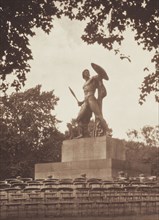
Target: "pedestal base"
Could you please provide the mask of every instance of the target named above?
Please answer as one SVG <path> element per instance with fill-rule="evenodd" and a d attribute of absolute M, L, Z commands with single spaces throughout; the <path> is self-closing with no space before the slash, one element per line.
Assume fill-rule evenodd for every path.
<path fill-rule="evenodd" d="M 104 136 L 100 137 L 83 138 L 79 139 L 67 140 L 63 142 L 62 151 L 62 162 L 75 161 L 91 160 L 102 159 L 110 159 L 125 160 L 125 147 L 122 140 Z"/>
<path fill-rule="evenodd" d="M 119 171 L 124 169 L 124 161 L 109 159 L 99 159 L 97 160 L 92 160 L 76 161 L 68 162 L 52 163 L 40 164 L 36 164 L 35 169 L 35 178 L 46 178 L 50 175 L 51 175 L 55 178 L 60 178 L 58 179 L 67 178 L 73 178 L 81 177 L 82 174 L 86 174 L 87 178 L 91 178 L 112 179 L 113 175 L 115 177 Z"/>
<path fill-rule="evenodd" d="M 79 177 L 83 174 L 86 174 L 87 178 L 99 178 L 107 180 L 111 180 L 117 176 L 119 171 L 123 171 L 132 177 L 141 173 L 150 174 L 150 169 L 147 165 L 139 164 L 130 164 L 130 162 L 125 160 L 125 148 L 123 142 L 120 140 L 103 136 L 105 137 L 87 138 L 68 140 L 63 142 L 62 151 L 62 162 L 55 163 L 51 163 L 35 164 L 35 178 L 37 179 L 42 178 L 46 178 L 51 175 L 55 178 L 60 178 L 58 179 L 67 178 L 71 178 L 73 179 Z"/>

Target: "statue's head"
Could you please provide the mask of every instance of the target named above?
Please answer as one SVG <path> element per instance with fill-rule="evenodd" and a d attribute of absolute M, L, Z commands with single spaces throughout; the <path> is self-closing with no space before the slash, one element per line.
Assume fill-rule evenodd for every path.
<path fill-rule="evenodd" d="M 85 69 L 82 73 L 83 78 L 85 79 L 89 79 L 90 75 L 89 70 L 87 69 Z"/>

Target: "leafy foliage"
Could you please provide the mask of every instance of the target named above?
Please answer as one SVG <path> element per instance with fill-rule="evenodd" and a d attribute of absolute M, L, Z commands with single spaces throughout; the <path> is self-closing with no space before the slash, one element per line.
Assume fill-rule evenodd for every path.
<path fill-rule="evenodd" d="M 63 135 L 57 130 L 56 126 L 59 121 L 56 118 L 52 113 L 56 104 L 57 104 L 58 99 L 53 93 L 53 91 L 49 92 L 40 92 L 41 86 L 36 86 L 36 87 L 20 93 L 13 93 L 9 98 L 3 97 L 1 105 L 1 110 L 2 116 L 0 121 L 0 125 L 2 129 L 0 133 L 0 154 L 1 156 L 0 161 L 1 165 L 0 167 L 3 178 L 7 175 L 8 176 L 12 176 L 12 169 L 18 175 L 26 176 L 33 173 L 33 167 L 35 163 L 41 162 L 56 161 L 60 161 L 61 153 L 61 146 L 63 138 Z"/>
<path fill-rule="evenodd" d="M 62 15 L 69 17 L 69 18 L 87 22 L 82 38 L 86 43 L 91 44 L 97 43 L 109 50 L 114 50 L 115 54 L 119 54 L 121 59 L 126 59 L 130 62 L 130 58 L 120 54 L 119 48 L 124 39 L 123 35 L 124 31 L 128 28 L 132 29 L 135 33 L 135 39 L 139 45 L 141 44 L 144 50 L 153 51 L 155 56 L 152 59 L 156 66 L 156 73 L 149 73 L 145 78 L 141 86 L 141 94 L 139 102 L 141 105 L 145 100 L 146 96 L 153 91 L 156 92 L 156 101 L 159 101 L 159 97 L 157 96 L 158 88 L 158 75 L 159 56 L 157 51 L 159 30 L 158 25 L 159 6 L 157 0 L 133 0 L 129 1 L 125 0 L 78 0 L 62 0 L 24 0 L 26 1 L 16 0 L 12 1 L 8 0 L 1 0 L 0 6 L 1 20 L 1 51 L 0 55 L 2 62 L 0 68 L 1 76 L 4 81 L 6 74 L 16 74 L 17 78 L 12 84 L 18 90 L 24 83 L 26 79 L 26 74 L 30 69 L 28 62 L 32 57 L 31 49 L 29 47 L 29 36 L 35 36 L 34 28 L 41 28 L 48 34 L 53 26 L 53 18 L 56 17 L 61 18 Z M 3 82 L 0 88 L 5 91 L 8 85 Z"/>
<path fill-rule="evenodd" d="M 159 147 L 150 147 L 144 144 L 144 143 L 132 141 L 129 141 L 125 143 L 126 149 L 126 159 L 127 161 L 131 161 L 133 163 L 139 162 L 142 163 L 146 163 L 150 165 L 151 169 L 151 175 L 159 176 Z"/>
<path fill-rule="evenodd" d="M 108 49 L 113 49 L 113 44 L 116 42 L 120 44 L 123 39 L 122 33 L 129 27 L 136 31 L 135 39 L 139 44 L 143 43 L 144 49 L 150 50 L 157 49 L 158 41 L 158 33 L 156 32 L 158 11 L 158 6 L 157 1 L 153 0 L 148 0 L 146 1 L 142 0 L 138 1 L 134 0 L 130 1 L 123 0 L 121 1 L 117 0 L 105 1 L 101 0 L 97 0 L 75 1 L 77 0 L 69 1 L 65 0 L 61 2 L 61 4 L 63 13 L 71 19 L 85 20 L 89 20 L 85 29 L 85 34 L 81 37 L 88 43 L 97 43 L 101 44 Z"/>
<path fill-rule="evenodd" d="M 0 3 L 1 30 L 0 39 L 0 43 L 1 47 L 0 54 L 1 63 L 0 68 L 1 79 L 5 80 L 7 74 L 13 73 L 12 74 L 16 75 L 16 79 L 12 82 L 12 86 L 19 90 L 23 84 L 24 85 L 26 78 L 26 73 L 30 72 L 30 67 L 28 63 L 29 60 L 33 59 L 31 50 L 29 46 L 29 37 L 35 36 L 35 28 L 40 28 L 48 34 L 53 26 L 52 21 L 53 23 L 53 16 L 60 17 L 58 9 L 55 5 L 54 1 L 50 0 L 24 0 L 26 1 L 16 0 L 12 1 L 8 0 L 1 0 Z M 3 82 L 1 85 L 1 89 L 4 91 L 7 89 L 8 85 Z"/>
<path fill-rule="evenodd" d="M 151 93 L 151 92 L 155 92 L 155 96 L 156 102 L 159 102 L 159 56 L 158 54 L 158 59 L 156 61 L 157 65 L 156 63 L 156 72 L 150 74 L 145 77 L 140 89 L 141 89 L 141 92 L 139 102 L 140 104 L 144 104 L 142 103 L 147 99 L 145 99 L 147 95 Z"/>
<path fill-rule="evenodd" d="M 154 127 L 148 126 L 146 126 L 142 128 L 141 131 L 133 130 L 132 130 L 128 132 L 128 136 L 130 140 L 127 142 L 126 143 L 126 156 L 128 161 L 137 162 L 149 163 L 151 167 L 151 174 L 154 175 L 159 176 L 159 141 L 158 136 L 159 128 L 158 126 Z"/>
<path fill-rule="evenodd" d="M 122 55 L 117 47 L 119 47 L 124 39 L 123 32 L 128 28 L 132 29 L 135 33 L 135 40 L 137 41 L 138 45 L 142 45 L 144 50 L 154 51 L 154 55 L 151 62 L 154 62 L 156 67 L 156 73 L 149 73 L 145 78 L 141 86 L 141 93 L 139 101 L 140 105 L 145 101 L 145 97 L 153 91 L 156 93 L 155 97 L 157 102 L 159 101 L 159 97 L 157 93 L 159 90 L 159 74 L 158 70 L 159 60 L 159 55 L 157 50 L 158 46 L 158 40 L 159 30 L 158 25 L 159 9 L 159 5 L 157 0 L 133 0 L 129 1 L 125 0 L 111 0 L 109 1 L 97 0 L 75 1 L 77 0 L 70 1 L 64 0 L 61 4 L 63 7 L 63 13 L 71 19 L 86 20 L 87 22 L 82 39 L 89 44 L 97 43 L 101 45 L 109 50 L 114 50 L 115 54 L 119 54 L 121 59 L 128 59 L 129 62 L 131 62 L 130 58 Z"/>
<path fill-rule="evenodd" d="M 151 127 L 153 126 L 145 126 L 139 131 L 138 131 L 134 129 L 127 132 L 127 134 L 130 140 L 133 141 L 142 142 L 146 144 L 147 146 L 152 147 L 159 147 L 159 126 Z"/>

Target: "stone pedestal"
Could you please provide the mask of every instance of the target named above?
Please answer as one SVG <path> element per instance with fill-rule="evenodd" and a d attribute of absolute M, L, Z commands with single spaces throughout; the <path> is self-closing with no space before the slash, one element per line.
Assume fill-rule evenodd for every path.
<path fill-rule="evenodd" d="M 35 178 L 47 178 L 50 174 L 55 178 L 60 178 L 58 179 L 67 178 L 75 178 L 80 177 L 83 173 L 89 178 L 100 178 L 110 180 L 118 175 L 118 172 L 122 170 L 133 176 L 137 174 L 142 173 L 148 172 L 147 167 L 141 166 L 140 164 L 140 169 L 134 169 L 134 166 L 125 160 L 125 148 L 123 143 L 124 142 L 120 140 L 104 136 L 103 137 L 83 138 L 79 139 L 67 140 L 63 142 L 62 151 L 62 161 L 57 163 L 51 163 L 35 164 Z"/>
<path fill-rule="evenodd" d="M 62 151 L 62 162 L 78 161 L 89 160 L 106 159 L 110 159 L 125 160 L 125 149 L 123 145 L 123 141 L 116 139 L 104 136 L 102 137 L 95 137 L 78 139 L 68 140 L 63 142 Z"/>

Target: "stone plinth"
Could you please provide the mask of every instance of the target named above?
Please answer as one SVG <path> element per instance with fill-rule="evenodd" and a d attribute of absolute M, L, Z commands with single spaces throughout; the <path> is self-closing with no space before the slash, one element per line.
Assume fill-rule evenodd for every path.
<path fill-rule="evenodd" d="M 98 178 L 110 180 L 117 176 L 118 172 L 122 170 L 126 172 L 132 176 L 137 175 L 141 173 L 149 174 L 150 170 L 148 166 L 144 166 L 140 164 L 141 165 L 135 166 L 134 164 L 130 164 L 129 161 L 125 161 L 125 148 L 123 142 L 121 140 L 103 136 L 104 137 L 86 138 L 76 139 L 64 141 L 62 148 L 62 162 L 55 163 L 51 163 L 35 164 L 35 178 L 47 178 L 50 174 L 55 178 L 60 178 L 58 179 L 67 178 L 75 178 L 79 177 L 83 174 L 86 174 L 88 178 Z M 136 167 L 140 167 L 139 169 Z"/>
<path fill-rule="evenodd" d="M 68 140 L 63 142 L 62 151 L 62 162 L 77 161 L 89 160 L 104 159 L 112 159 L 125 160 L 125 149 L 123 145 L 123 141 L 122 141 L 118 139 L 114 139 L 109 137 L 104 136 L 102 137 L 97 137 Z"/>
<path fill-rule="evenodd" d="M 98 159 L 96 160 L 92 160 L 76 161 L 68 162 L 54 163 L 36 164 L 35 168 L 36 170 L 36 178 L 47 178 L 47 176 L 51 175 L 56 178 L 62 179 L 63 178 L 76 178 L 81 176 L 81 174 L 86 174 L 88 178 L 97 178 L 108 179 L 112 179 L 112 175 L 117 175 L 118 171 L 123 170 L 124 166 L 124 161 L 119 161 L 111 159 Z M 112 172 L 113 170 L 114 174 Z"/>

